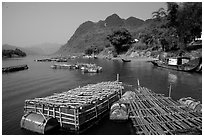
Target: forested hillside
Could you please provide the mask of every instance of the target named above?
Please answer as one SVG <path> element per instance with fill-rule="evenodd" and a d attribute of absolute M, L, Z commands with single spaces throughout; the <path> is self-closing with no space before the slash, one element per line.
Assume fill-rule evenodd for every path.
<path fill-rule="evenodd" d="M 167 11 L 162 7 L 156 11 L 152 13 L 152 18 L 145 21 L 139 19 L 134 17 L 130 17 L 127 19 L 121 19 L 116 13 L 108 17 L 103 21 L 103 20 L 96 22 L 87 21 L 79 26 L 73 35 L 66 44 L 61 47 L 57 53 L 59 54 L 82 53 L 92 53 L 96 54 L 103 53 L 110 50 L 114 54 L 119 54 L 124 53 L 130 54 L 135 51 L 140 50 L 147 52 L 148 51 L 153 54 L 157 52 L 169 52 L 174 53 L 177 55 L 181 55 L 188 51 L 189 44 L 197 38 L 201 37 L 202 27 L 202 2 L 185 2 L 183 3 L 167 2 Z M 203 48 L 201 46 L 197 48 Z"/>

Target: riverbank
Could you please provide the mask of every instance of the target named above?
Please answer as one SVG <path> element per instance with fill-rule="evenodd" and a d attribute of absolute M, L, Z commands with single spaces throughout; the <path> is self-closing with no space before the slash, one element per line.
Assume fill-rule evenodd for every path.
<path fill-rule="evenodd" d="M 155 60 L 159 60 L 156 58 L 152 57 L 148 57 L 142 56 L 144 57 L 134 57 L 123 55 L 119 55 L 116 57 L 112 57 L 108 56 L 98 55 L 97 57 L 100 59 L 116 60 L 120 60 L 125 59 L 133 61 L 139 61 L 146 62 Z"/>
<path fill-rule="evenodd" d="M 110 51 L 106 51 L 101 53 L 96 56 L 99 58 L 113 60 L 121 60 L 122 58 L 125 59 L 133 61 L 151 61 L 160 59 L 164 58 L 163 59 L 171 57 L 176 57 L 181 56 L 188 57 L 193 60 L 193 59 L 197 58 L 202 57 L 202 49 L 199 49 L 187 51 L 180 52 L 182 51 L 177 51 L 165 52 L 160 49 L 161 50 L 155 51 L 150 51 L 149 49 L 147 50 L 137 50 L 131 51 L 131 50 L 123 54 L 117 55 L 117 57 L 114 57 L 112 52 Z"/>

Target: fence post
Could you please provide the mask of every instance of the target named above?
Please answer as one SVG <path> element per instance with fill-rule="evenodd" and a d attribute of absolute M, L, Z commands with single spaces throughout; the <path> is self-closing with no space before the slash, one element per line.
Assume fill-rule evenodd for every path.
<path fill-rule="evenodd" d="M 117 82 L 119 82 L 119 74 L 117 74 Z"/>
<path fill-rule="evenodd" d="M 138 78 L 137 80 L 138 88 L 140 85 L 140 83 Z"/>

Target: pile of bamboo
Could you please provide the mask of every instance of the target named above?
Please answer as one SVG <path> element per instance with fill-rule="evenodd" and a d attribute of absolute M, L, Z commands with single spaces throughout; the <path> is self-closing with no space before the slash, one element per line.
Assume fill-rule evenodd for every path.
<path fill-rule="evenodd" d="M 56 93 L 53 95 L 46 97 L 42 98 L 38 98 L 27 100 L 25 100 L 24 113 L 34 112 L 38 114 L 43 114 L 44 116 L 57 118 L 58 122 L 59 122 L 61 127 L 62 127 L 69 130 L 67 131 L 78 131 L 80 132 L 90 127 L 106 113 L 109 109 L 113 102 L 117 101 L 120 97 L 122 91 L 124 87 L 122 86 L 122 82 L 114 81 L 113 82 L 109 81 L 107 82 L 103 82 L 95 84 L 89 84 L 85 86 L 76 88 L 65 92 L 60 93 Z"/>
<path fill-rule="evenodd" d="M 139 87 L 136 91 L 134 96 L 131 100 L 130 107 L 130 117 L 132 121 L 136 131 L 136 134 L 152 135 L 159 134 L 176 134 L 182 131 L 184 135 L 186 133 L 184 132 L 195 130 L 195 128 L 198 135 L 199 133 L 197 132 L 202 132 L 202 113 L 200 113 L 196 112 L 177 102 L 168 97 L 164 97 L 163 95 L 159 94 L 157 94 L 148 89 L 143 87 Z"/>

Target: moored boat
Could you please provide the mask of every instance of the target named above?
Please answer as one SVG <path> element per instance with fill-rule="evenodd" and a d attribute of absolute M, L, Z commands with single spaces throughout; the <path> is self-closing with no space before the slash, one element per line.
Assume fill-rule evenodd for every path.
<path fill-rule="evenodd" d="M 122 58 L 121 60 L 124 62 L 131 62 L 131 60 L 130 59 L 126 59 Z"/>
<path fill-rule="evenodd" d="M 167 58 L 167 59 L 163 61 L 161 60 L 151 61 L 153 65 L 164 68 L 171 69 L 179 71 L 184 71 L 191 72 L 196 70 L 201 63 L 201 58 L 197 58 L 192 60 L 189 59 L 191 58 L 183 57 L 180 57 L 176 58 Z"/>

